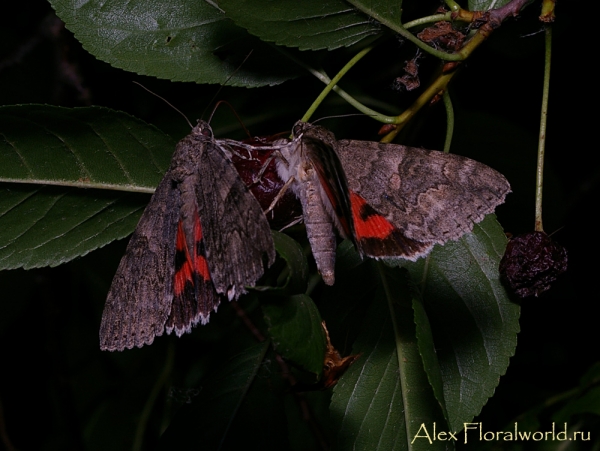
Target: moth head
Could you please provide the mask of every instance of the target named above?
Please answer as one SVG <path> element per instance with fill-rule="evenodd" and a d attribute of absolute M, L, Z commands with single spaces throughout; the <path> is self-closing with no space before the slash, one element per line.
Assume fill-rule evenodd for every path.
<path fill-rule="evenodd" d="M 335 136 L 332 132 L 328 130 L 323 127 L 309 124 L 305 124 L 303 131 L 303 137 L 312 139 L 324 143 L 329 146 L 335 148 L 335 144 L 336 140 Z"/>
<path fill-rule="evenodd" d="M 212 129 L 208 123 L 204 120 L 198 119 L 197 124 L 192 130 L 192 134 L 197 136 L 201 136 L 209 140 L 213 140 L 214 136 Z"/>
<path fill-rule="evenodd" d="M 294 125 L 292 129 L 292 135 L 294 140 L 300 139 L 306 130 L 310 129 L 312 125 L 302 121 L 297 121 Z"/>

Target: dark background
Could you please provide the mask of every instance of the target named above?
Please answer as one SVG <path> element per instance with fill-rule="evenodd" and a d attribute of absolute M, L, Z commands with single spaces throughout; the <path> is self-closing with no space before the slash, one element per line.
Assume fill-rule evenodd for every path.
<path fill-rule="evenodd" d="M 126 243 L 117 242 L 61 267 L 0 272 L 0 357 L 0 403 L 5 432 L 17 449 L 86 449 L 86 430 L 107 406 L 104 398 L 117 391 L 128 397 L 117 421 L 134 422 L 175 346 L 180 366 L 187 351 L 199 352 L 192 335 L 179 340 L 161 338 L 151 347 L 110 358 L 98 350 L 97 335 L 104 298 Z M 585 13 L 583 2 L 562 2 L 558 4 L 554 40 L 545 180 L 544 229 L 569 250 L 569 270 L 546 294 L 522 301 L 521 329 L 516 352 L 505 376 L 478 419 L 490 430 L 498 430 L 523 413 L 576 386 L 586 370 L 599 360 L 596 305 L 599 300 L 596 287 L 598 244 L 596 228 L 600 173 L 596 157 L 598 146 L 590 141 L 596 135 L 595 84 L 587 82 L 594 61 L 584 53 L 595 42 L 592 27 L 575 20 Z M 87 54 L 69 32 L 55 23 L 48 2 L 31 0 L 4 5 L 0 22 L 0 105 L 39 103 L 66 106 L 99 105 L 127 112 L 154 124 L 178 140 L 189 132 L 185 120 L 162 102 L 131 83 L 135 80 L 162 96 L 193 119 L 201 116 L 214 95 L 229 101 L 254 135 L 269 134 L 289 129 L 323 87 L 308 76 L 274 87 L 253 90 L 188 83 L 174 83 L 117 70 Z M 488 163 L 505 174 L 514 188 L 505 205 L 498 209 L 499 220 L 507 232 L 518 234 L 534 229 L 535 166 L 543 71 L 543 31 L 535 18 L 540 8 L 533 6 L 518 19 L 509 21 L 469 60 L 451 87 L 457 119 L 452 150 Z M 376 50 L 341 83 L 349 91 L 358 86 L 364 95 L 401 109 L 415 95 L 392 90 L 392 81 L 401 71 L 404 60 L 415 55 L 412 46 L 391 39 L 384 48 Z M 445 131 L 443 109 L 440 105 L 419 116 L 401 142 L 431 148 L 441 148 Z M 343 138 L 376 140 L 377 125 L 362 116 L 332 120 L 324 124 Z M 216 136 L 237 138 L 243 136 L 227 108 L 220 108 L 213 123 Z M 333 94 L 315 116 L 355 113 L 351 108 Z M 105 449 L 118 441 L 123 429 L 115 429 L 114 437 L 93 437 L 94 449 Z M 330 58 L 330 75 L 349 58 L 342 50 Z M 212 319 L 206 335 L 219 339 L 219 319 Z M 375 74 L 372 70 L 381 59 L 399 62 L 380 65 L 386 70 Z M 128 367 L 126 380 L 111 380 L 111 374 L 121 374 Z M 432 63 L 422 61 L 422 82 Z M 231 313 L 222 306 L 222 323 Z M 185 386 L 188 381 L 173 381 Z"/>

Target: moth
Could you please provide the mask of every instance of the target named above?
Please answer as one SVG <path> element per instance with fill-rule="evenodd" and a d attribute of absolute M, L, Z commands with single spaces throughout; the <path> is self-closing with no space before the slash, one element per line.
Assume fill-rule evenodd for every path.
<path fill-rule="evenodd" d="M 355 140 L 337 140 L 331 132 L 322 127 L 299 122 L 294 127 L 292 141 L 278 143 L 280 155 L 276 162 L 278 174 L 291 188 L 300 200 L 308 237 L 318 269 L 327 284 L 332 285 L 334 281 L 336 228 L 344 238 L 351 239 L 361 255 L 378 259 L 398 257 L 413 261 L 428 254 L 434 245 L 457 239 L 472 230 L 474 224 L 479 222 L 503 202 L 510 191 L 510 185 L 503 175 L 482 163 L 457 155 L 399 145 Z"/>
<path fill-rule="evenodd" d="M 205 121 L 198 121 L 192 132 L 178 143 L 169 168 L 149 202 L 132 236 L 112 282 L 103 313 L 100 329 L 100 346 L 102 350 L 119 350 L 151 344 L 156 336 L 173 332 L 180 336 L 198 323 L 207 324 L 211 311 L 216 310 L 222 298 L 233 300 L 245 293 L 247 286 L 253 286 L 263 273 L 263 258 L 269 267 L 275 260 L 275 251 L 269 225 L 261 207 L 241 179 L 230 161 L 232 151 L 226 143 L 215 140 L 210 126 Z"/>

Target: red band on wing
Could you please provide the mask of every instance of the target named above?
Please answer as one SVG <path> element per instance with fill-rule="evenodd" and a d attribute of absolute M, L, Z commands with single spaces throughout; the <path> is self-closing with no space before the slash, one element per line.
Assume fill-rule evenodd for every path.
<path fill-rule="evenodd" d="M 196 212 L 195 216 L 194 233 L 194 243 L 196 247 L 195 258 L 195 263 L 194 267 L 197 273 L 201 275 L 204 281 L 207 282 L 211 280 L 210 274 L 206 259 L 204 253 L 203 242 L 202 244 L 203 237 L 202 230 L 198 214 Z"/>
<path fill-rule="evenodd" d="M 376 258 L 391 257 L 401 257 L 406 259 L 413 260 L 426 254 L 432 247 L 432 243 L 423 243 L 406 237 L 403 232 L 393 225 L 372 207 L 358 194 L 351 192 L 350 194 L 355 233 L 355 242 L 361 254 Z"/>
<path fill-rule="evenodd" d="M 357 239 L 370 238 L 379 238 L 384 239 L 394 232 L 395 227 L 384 217 L 373 209 L 362 197 L 352 191 L 350 195 L 352 211 L 356 236 Z"/>
<path fill-rule="evenodd" d="M 185 289 L 186 283 L 195 285 L 197 279 L 201 279 L 205 282 L 209 282 L 211 279 L 206 259 L 203 252 L 202 245 L 202 231 L 198 215 L 196 213 L 194 228 L 194 244 L 196 248 L 194 253 L 190 253 L 188 247 L 182 221 L 178 221 L 178 227 L 176 241 L 176 271 L 174 277 L 174 295 L 180 295 Z"/>
<path fill-rule="evenodd" d="M 165 327 L 168 334 L 174 330 L 178 336 L 186 332 L 191 332 L 191 327 L 200 322 L 207 324 L 210 312 L 215 310 L 219 303 L 220 299 L 211 280 L 209 269 L 207 264 L 200 220 L 196 212 L 194 219 L 193 231 L 187 233 L 193 234 L 192 240 L 188 240 L 183 222 L 179 220 L 176 239 L 175 270 L 173 288 L 173 301 L 171 311 Z M 193 246 L 192 252 L 190 252 L 189 246 Z M 193 243 L 188 246 L 188 242 Z"/>

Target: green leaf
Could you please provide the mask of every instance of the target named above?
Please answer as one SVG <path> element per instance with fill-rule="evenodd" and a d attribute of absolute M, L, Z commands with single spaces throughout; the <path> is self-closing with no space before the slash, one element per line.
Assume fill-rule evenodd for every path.
<path fill-rule="evenodd" d="M 426 434 L 432 435 L 435 422 L 438 429 L 447 430 L 441 409 L 434 396 L 422 363 L 417 343 L 408 278 L 405 270 L 388 268 L 380 265 L 377 288 L 372 293 L 372 302 L 363 321 L 361 332 L 353 347 L 353 353 L 362 353 L 361 357 L 348 369 L 335 388 L 330 409 L 336 432 L 335 450 L 358 449 L 372 450 L 443 449 L 453 445 L 449 442 L 431 441 L 426 438 Z M 365 265 L 379 265 L 370 261 Z"/>
<path fill-rule="evenodd" d="M 278 254 L 285 262 L 287 266 L 286 270 L 275 270 L 281 280 L 276 283 L 268 284 L 265 286 L 254 287 L 253 290 L 260 291 L 265 291 L 276 294 L 294 294 L 303 293 L 307 290 L 308 276 L 308 263 L 306 258 L 299 243 L 285 234 L 276 231 L 272 231 L 275 248 Z"/>
<path fill-rule="evenodd" d="M 309 296 L 302 294 L 284 298 L 280 302 L 264 304 L 262 306 L 269 329 L 269 333 L 273 342 L 276 351 L 288 360 L 293 362 L 302 368 L 317 375 L 321 374 L 323 367 L 326 345 L 325 333 L 321 324 L 321 317 L 317 308 Z"/>
<path fill-rule="evenodd" d="M 354 268 L 359 267 L 363 262 L 363 260 L 359 254 L 357 253 L 353 243 L 349 240 L 344 240 L 338 247 L 336 251 L 336 272 L 340 271 L 344 273 L 350 271 Z"/>
<path fill-rule="evenodd" d="M 433 334 L 425 308 L 421 299 L 413 294 L 412 305 L 414 312 L 416 330 L 415 335 L 417 340 L 419 352 L 422 358 L 425 372 L 427 376 L 435 397 L 438 401 L 447 422 L 450 420 L 445 406 L 444 387 L 444 383 L 441 370 L 437 356 Z"/>
<path fill-rule="evenodd" d="M 123 113 L 101 108 L 82 108 L 70 109 L 37 105 L 0 107 L 0 133 L 3 137 L 0 147 L 0 183 L 0 223 L 0 269 L 54 266 L 68 261 L 130 234 L 134 229 L 145 206 L 150 196 L 126 191 L 152 192 L 166 170 L 175 144 L 172 139 L 152 126 Z"/>
<path fill-rule="evenodd" d="M 230 427 L 237 416 L 241 405 L 244 401 L 251 386 L 255 381 L 269 347 L 270 342 L 266 341 L 249 348 L 232 358 L 228 362 L 202 381 L 200 394 L 192 403 L 182 406 L 173 419 L 159 442 L 159 449 L 171 450 L 176 449 L 220 449 L 221 443 L 231 436 Z"/>
<path fill-rule="evenodd" d="M 119 68 L 140 74 L 176 81 L 193 81 L 199 83 L 226 83 L 235 86 L 253 87 L 278 84 L 299 74 L 302 69 L 288 60 L 278 52 L 233 24 L 213 2 L 186 0 L 131 2 L 124 0 L 96 0 L 81 2 L 74 0 L 50 0 L 51 4 L 68 28 L 89 52 L 99 59 Z M 244 63 L 244 59 L 252 52 L 252 56 Z"/>
<path fill-rule="evenodd" d="M 0 189 L 0 269 L 31 268 L 47 266 L 56 266 L 88 253 L 113 241 L 128 236 L 134 229 L 149 199 L 149 195 L 93 190 L 86 191 L 74 189 L 48 186 L 44 187 L 14 184 L 3 184 Z"/>
<path fill-rule="evenodd" d="M 401 0 L 393 2 L 386 1 L 356 0 L 348 0 L 348 2 L 373 20 L 377 21 L 385 25 L 393 25 L 397 27 L 401 27 L 402 9 L 402 2 Z"/>
<path fill-rule="evenodd" d="M 600 381 L 600 362 L 596 362 L 583 376 L 580 381 L 579 387 L 575 390 L 567 392 L 570 398 L 566 404 L 558 411 L 553 414 L 552 419 L 556 423 L 561 425 L 566 422 L 575 423 L 573 416 L 580 414 L 589 413 L 600 416 L 600 386 L 597 385 Z"/>
<path fill-rule="evenodd" d="M 296 47 L 302 50 L 334 49 L 353 45 L 369 36 L 381 33 L 381 27 L 367 17 L 348 5 L 345 1 L 337 0 L 305 0 L 300 2 L 292 0 L 255 0 L 251 1 L 241 0 L 220 0 L 219 5 L 236 24 L 247 29 L 251 33 L 266 41 L 291 47 Z"/>
<path fill-rule="evenodd" d="M 286 413 L 284 393 L 289 389 L 285 380 L 281 375 L 281 369 L 276 356 L 271 347 L 258 370 L 253 382 L 246 394 L 223 442 L 220 449 L 225 450 L 241 450 L 249 447 L 263 451 L 278 451 L 290 449 L 288 430 L 288 421 Z M 207 447 L 203 441 L 200 447 L 193 449 L 216 449 Z"/>
<path fill-rule="evenodd" d="M 600 362 L 596 362 L 590 367 L 582 377 L 580 383 L 580 387 L 585 390 L 590 386 L 595 384 L 600 383 Z"/>
<path fill-rule="evenodd" d="M 0 106 L 0 135 L 4 138 L 0 145 L 0 182 L 11 182 L 124 190 L 152 193 L 167 169 L 176 143 L 170 137 L 154 127 L 125 113 L 100 107 L 80 108 L 65 108 L 42 105 Z"/>
<path fill-rule="evenodd" d="M 518 305 L 510 301 L 499 279 L 498 266 L 506 244 L 506 238 L 494 215 L 488 215 L 473 231 L 455 242 L 449 242 L 442 246 L 436 246 L 427 258 L 405 265 L 414 281 L 419 281 L 423 301 L 436 346 L 436 354 L 444 384 L 444 402 L 447 409 L 451 429 L 458 430 L 480 412 L 487 399 L 492 396 L 501 376 L 505 373 L 516 347 L 516 339 L 519 328 L 518 322 L 520 309 Z"/>
<path fill-rule="evenodd" d="M 473 11 L 486 11 L 490 9 L 497 9 L 508 4 L 511 0 L 468 0 L 468 10 Z"/>
<path fill-rule="evenodd" d="M 338 311 L 349 329 L 361 329 L 353 344 L 352 353 L 363 353 L 336 386 L 331 407 L 332 419 L 338 428 L 337 449 L 404 449 L 430 445 L 427 435 L 432 438 L 434 421 L 437 431 L 457 432 L 479 412 L 496 387 L 514 352 L 518 329 L 519 306 L 510 301 L 499 281 L 498 264 L 507 240 L 492 214 L 469 234 L 458 241 L 435 247 L 429 256 L 414 263 L 401 263 L 409 271 L 411 282 L 400 272 L 391 272 L 383 266 L 376 272 L 374 261 L 365 261 L 364 265 L 346 264 L 337 266 L 337 285 L 326 292 L 329 311 Z M 349 249 L 344 249 L 347 262 L 355 262 Z M 326 312 L 322 312 L 332 330 L 334 326 Z M 341 308 L 345 305 L 353 318 Z M 430 446 L 440 446 L 440 442 L 433 442 Z M 394 305 L 392 316 L 389 305 Z M 365 304 L 369 307 L 361 314 Z M 417 291 L 414 282 L 419 282 Z"/>
<path fill-rule="evenodd" d="M 553 416 L 553 420 L 560 425 L 568 422 L 572 420 L 573 416 L 578 414 L 589 413 L 600 416 L 600 387 L 596 386 L 583 393 L 578 397 L 569 402 L 559 411 Z"/>

